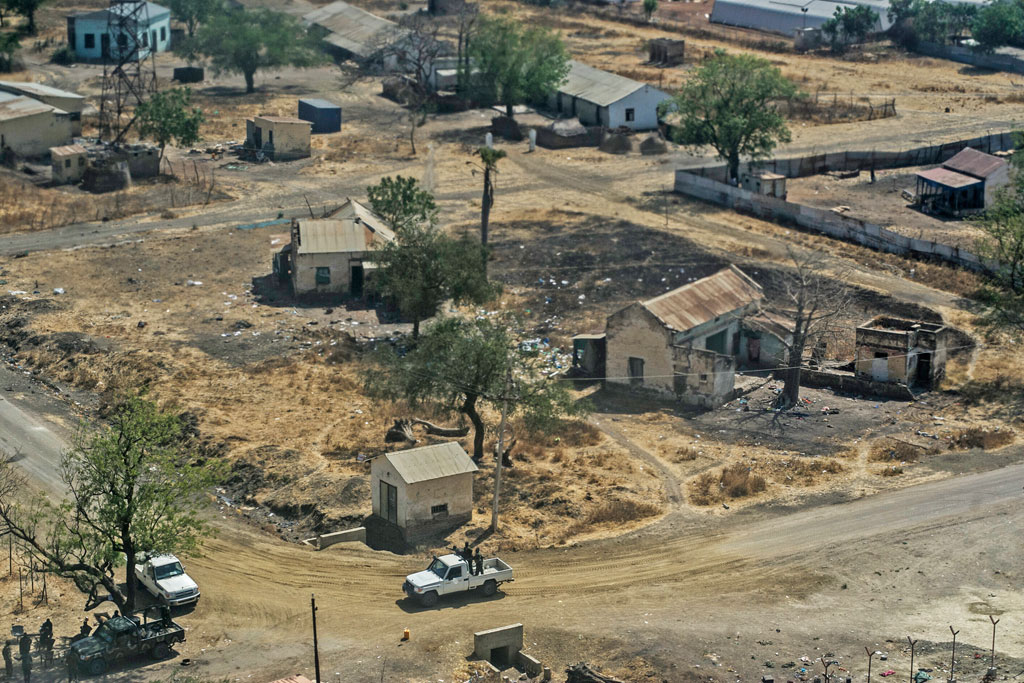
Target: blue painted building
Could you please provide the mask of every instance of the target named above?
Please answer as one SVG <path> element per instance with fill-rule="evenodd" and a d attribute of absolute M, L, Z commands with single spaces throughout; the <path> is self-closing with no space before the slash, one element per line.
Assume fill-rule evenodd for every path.
<path fill-rule="evenodd" d="M 98 62 L 117 57 L 120 51 L 132 50 L 138 44 L 141 58 L 147 57 L 152 50 L 159 52 L 167 51 L 171 48 L 170 10 L 151 2 L 138 3 L 127 1 L 107 9 L 71 15 L 67 17 L 67 31 L 68 45 L 73 47 L 78 60 Z M 134 41 L 131 35 L 113 35 L 109 32 L 110 12 L 131 13 L 137 4 L 144 4 L 149 17 L 138 25 Z"/>

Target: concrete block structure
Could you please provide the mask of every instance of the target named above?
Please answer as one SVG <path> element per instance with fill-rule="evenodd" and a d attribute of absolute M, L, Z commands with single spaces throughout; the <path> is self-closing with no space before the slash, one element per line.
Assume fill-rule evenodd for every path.
<path fill-rule="evenodd" d="M 72 123 L 70 114 L 60 109 L 32 98 L 5 93 L 0 93 L 0 154 L 13 153 L 22 157 L 42 157 L 48 155 L 50 148 L 68 145 L 72 143 Z"/>
<path fill-rule="evenodd" d="M 479 659 L 488 661 L 501 668 L 516 664 L 515 656 L 523 648 L 524 640 L 524 624 L 518 623 L 474 633 L 474 656 Z"/>
<path fill-rule="evenodd" d="M 384 221 L 362 204 L 350 199 L 325 219 L 293 219 L 290 243 L 274 256 L 274 271 L 280 282 L 289 284 L 294 295 L 348 295 L 356 298 L 361 297 L 374 268 L 367 257 L 384 243 L 395 239 L 395 235 Z"/>
<path fill-rule="evenodd" d="M 929 389 L 935 387 L 944 376 L 947 357 L 947 329 L 943 324 L 900 319 L 886 316 L 879 316 L 856 328 L 855 340 L 856 353 L 854 365 L 856 378 L 875 382 L 892 383 Z"/>
<path fill-rule="evenodd" d="M 140 57 L 147 57 L 152 51 L 165 52 L 171 48 L 170 10 L 154 3 L 146 2 L 147 23 L 136 28 L 138 35 L 132 40 L 124 36 L 110 34 L 110 12 L 131 12 L 138 3 L 126 1 L 107 9 L 74 14 L 67 17 L 67 41 L 80 61 L 101 62 L 117 58 L 120 50 L 127 50 L 127 46 L 141 45 L 144 53 Z"/>
<path fill-rule="evenodd" d="M 85 96 L 44 85 L 40 83 L 28 82 L 0 81 L 0 92 L 21 96 L 28 97 L 51 106 L 68 114 L 71 122 L 71 131 L 73 136 L 80 136 L 82 132 L 82 125 L 81 116 L 86 106 Z"/>
<path fill-rule="evenodd" d="M 665 38 L 652 39 L 648 44 L 649 52 L 649 62 L 661 66 L 671 66 L 683 63 L 685 51 L 685 41 Z"/>
<path fill-rule="evenodd" d="M 375 458 L 371 464 L 372 516 L 399 530 L 406 543 L 412 543 L 447 531 L 471 520 L 473 507 L 473 479 L 478 467 L 457 442 L 446 442 L 391 453 Z"/>
<path fill-rule="evenodd" d="M 609 383 L 675 398 L 685 404 L 706 407 L 718 406 L 731 398 L 737 361 L 744 358 L 754 364 L 761 364 L 760 345 L 764 336 L 772 336 L 772 330 L 751 329 L 743 324 L 744 318 L 757 315 L 763 296 L 762 288 L 738 268 L 731 266 L 716 273 L 646 301 L 635 303 L 610 316 L 606 323 L 606 371 Z M 751 348 L 758 348 L 755 358 Z"/>
<path fill-rule="evenodd" d="M 311 153 L 311 123 L 298 118 L 278 116 L 261 115 L 247 120 L 247 135 L 245 147 L 249 151 L 262 154 L 273 161 L 286 161 L 309 157 Z"/>
<path fill-rule="evenodd" d="M 52 175 L 52 183 L 57 184 L 75 184 L 81 181 L 89 164 L 87 149 L 81 145 L 76 144 L 50 148 Z"/>

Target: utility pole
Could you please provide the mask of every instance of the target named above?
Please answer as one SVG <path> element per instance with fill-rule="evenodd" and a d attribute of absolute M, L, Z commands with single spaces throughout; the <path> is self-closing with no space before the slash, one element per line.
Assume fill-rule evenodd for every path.
<path fill-rule="evenodd" d="M 315 602 L 315 594 L 311 594 L 312 625 L 313 630 L 314 659 L 316 682 L 321 683 L 320 668 L 317 633 L 317 627 L 316 618 L 317 608 Z"/>
<path fill-rule="evenodd" d="M 509 367 L 506 374 L 506 379 L 503 399 L 498 441 L 498 450 L 495 468 L 495 486 L 493 500 L 491 531 L 496 534 L 499 529 L 499 499 L 502 467 L 502 463 L 504 455 L 505 433 L 507 418 L 508 404 L 510 399 L 511 383 L 511 367 Z"/>

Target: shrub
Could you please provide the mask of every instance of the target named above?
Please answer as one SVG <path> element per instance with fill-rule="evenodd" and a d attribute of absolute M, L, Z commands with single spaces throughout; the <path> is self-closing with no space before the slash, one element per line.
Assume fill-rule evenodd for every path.
<path fill-rule="evenodd" d="M 936 453 L 937 449 L 920 446 L 895 439 L 874 441 L 868 455 L 868 462 L 917 462 L 922 455 L 928 455 Z"/>
<path fill-rule="evenodd" d="M 50 59 L 50 62 L 61 65 L 69 65 L 75 63 L 77 60 L 77 56 L 74 50 L 69 45 L 64 45 L 53 52 Z"/>
<path fill-rule="evenodd" d="M 1001 429 L 989 430 L 979 427 L 971 427 L 958 432 L 951 440 L 951 448 L 958 450 L 967 450 L 976 448 L 986 450 L 998 448 L 1014 442 L 1014 433 L 1008 429 Z"/>
<path fill-rule="evenodd" d="M 741 463 L 737 463 L 725 467 L 717 472 L 705 472 L 695 478 L 690 486 L 690 501 L 697 505 L 708 505 L 720 502 L 727 498 L 732 499 L 747 497 L 764 491 L 767 487 L 767 481 L 761 476 L 753 473 L 750 467 Z"/>

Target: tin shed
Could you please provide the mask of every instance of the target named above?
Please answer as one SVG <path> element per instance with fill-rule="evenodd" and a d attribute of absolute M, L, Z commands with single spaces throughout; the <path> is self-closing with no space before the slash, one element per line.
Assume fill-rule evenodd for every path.
<path fill-rule="evenodd" d="M 299 99 L 298 104 L 298 118 L 312 123 L 312 134 L 319 134 L 332 133 L 341 131 L 342 117 L 342 111 L 340 106 L 322 99 Z"/>

